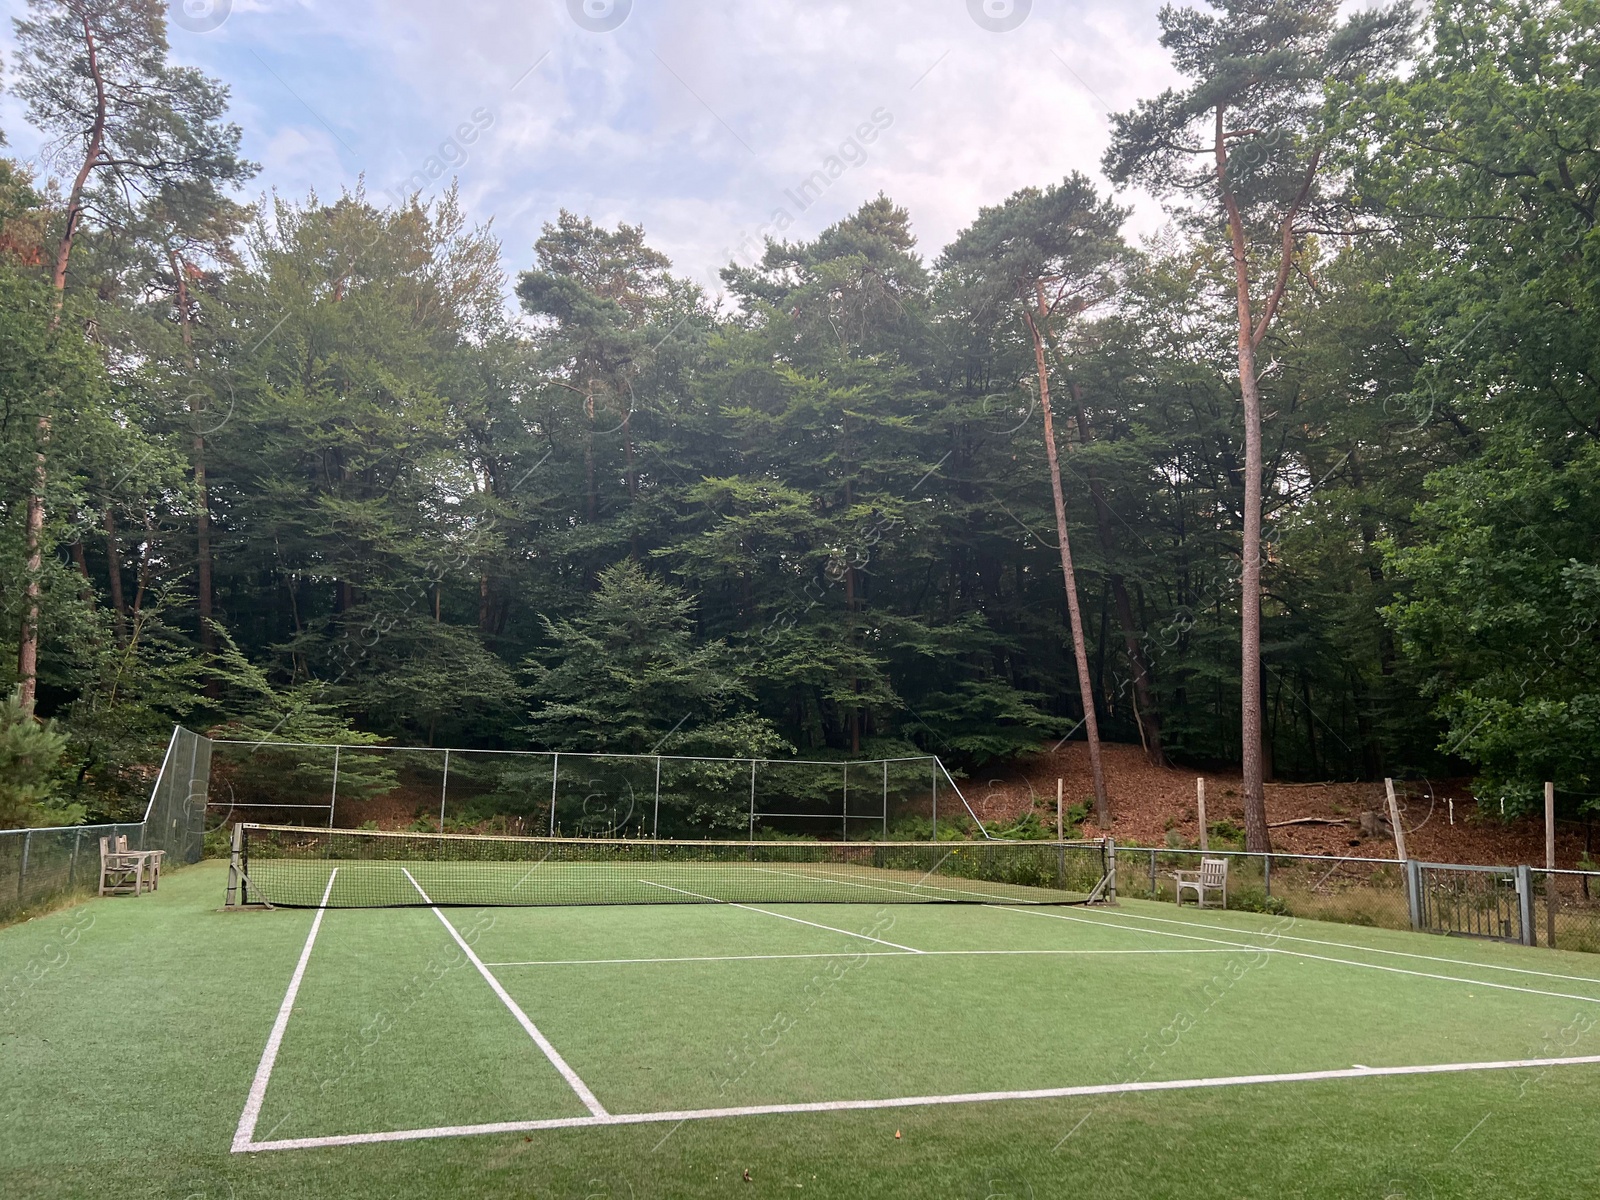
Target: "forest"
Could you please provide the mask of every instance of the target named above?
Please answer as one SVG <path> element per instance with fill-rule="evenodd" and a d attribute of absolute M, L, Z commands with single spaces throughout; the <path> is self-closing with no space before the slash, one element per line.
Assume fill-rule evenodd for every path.
<path fill-rule="evenodd" d="M 1153 763 L 1239 765 L 1251 781 L 1464 774 L 1515 817 L 1554 779 L 1567 816 L 1600 802 L 1600 4 L 1593 0 L 1449 0 L 1342 15 L 1333 0 L 1164 9 L 1162 46 L 1186 82 L 1116 115 L 1105 159 L 995 199 L 947 247 L 922 246 L 907 210 L 881 194 L 811 239 L 775 235 L 714 294 L 682 277 L 641 228 L 560 210 L 534 245 L 503 247 L 453 189 L 380 204 L 361 190 L 286 199 L 243 157 L 224 82 L 172 62 L 159 0 L 30 0 L 4 80 L 53 149 L 46 163 L 0 160 L 0 637 L 10 699 L 0 717 L 0 828 L 135 813 L 174 721 L 224 736 L 437 746 L 822 757 L 931 753 L 971 770 L 1085 735 L 1142 746 Z M 1127 187 L 1156 193 L 1170 218 L 1157 237 L 1129 235 Z M 1266 820 L 1249 807 L 1251 849 L 1263 848 Z"/>

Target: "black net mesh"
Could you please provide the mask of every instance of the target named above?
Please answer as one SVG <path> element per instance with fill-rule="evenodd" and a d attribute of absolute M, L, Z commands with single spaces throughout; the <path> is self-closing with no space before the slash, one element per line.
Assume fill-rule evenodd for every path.
<path fill-rule="evenodd" d="M 246 825 L 239 827 L 241 901 L 279 906 L 359 907 L 707 903 L 883 903 L 1071 904 L 1088 902 L 1107 876 L 1107 853 L 1102 843 L 982 842 L 939 843 L 758 841 L 733 842 L 469 836 Z"/>

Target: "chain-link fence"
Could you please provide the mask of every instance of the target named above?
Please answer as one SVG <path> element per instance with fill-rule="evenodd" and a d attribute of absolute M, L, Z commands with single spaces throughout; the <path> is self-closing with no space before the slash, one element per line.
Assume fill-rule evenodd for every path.
<path fill-rule="evenodd" d="M 1399 860 L 1281 854 L 1256 854 L 1239 851 L 1117 847 L 1117 892 L 1120 897 L 1174 901 L 1177 872 L 1199 872 L 1202 859 L 1223 859 L 1228 863 L 1227 904 L 1229 909 L 1290 914 L 1298 917 L 1360 925 L 1402 929 L 1411 927 L 1403 864 Z M 1208 894 L 1208 903 L 1220 902 Z"/>
<path fill-rule="evenodd" d="M 1404 862 L 1400 860 L 1118 846 L 1116 891 L 1120 897 L 1174 901 L 1177 872 L 1199 872 L 1202 858 L 1227 860 L 1227 908 L 1234 910 L 1279 913 L 1315 920 L 1394 929 L 1410 929 L 1600 954 L 1600 872 Z M 1220 903 L 1220 898 L 1208 895 L 1208 903 Z"/>
<path fill-rule="evenodd" d="M 1531 912 L 1532 918 L 1529 943 L 1561 949 L 1600 953 L 1600 872 L 1534 869 L 1530 871 L 1532 896 Z"/>
<path fill-rule="evenodd" d="M 827 840 L 934 839 L 942 831 L 988 836 L 949 771 L 936 755 L 866 760 L 781 760 L 684 756 L 282 743 L 217 739 L 214 743 L 213 809 L 225 821 L 394 830 L 611 838 L 809 838 Z"/>
<path fill-rule="evenodd" d="M 97 889 L 100 871 L 100 839 L 125 836 L 131 849 L 167 851 L 169 867 L 199 861 L 202 855 L 211 741 L 179 726 L 172 736 L 142 822 L 0 831 L 0 921 L 10 920 L 29 910 L 68 895 Z"/>

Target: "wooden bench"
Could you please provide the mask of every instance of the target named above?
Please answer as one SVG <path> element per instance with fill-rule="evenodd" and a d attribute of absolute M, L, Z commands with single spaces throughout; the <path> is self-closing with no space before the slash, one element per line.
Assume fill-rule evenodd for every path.
<path fill-rule="evenodd" d="M 131 893 L 139 896 L 146 888 L 152 892 L 158 888 L 160 871 L 165 852 L 160 850 L 146 851 L 132 851 L 128 849 L 126 835 L 120 835 L 114 838 L 100 837 L 101 867 L 99 896 Z"/>

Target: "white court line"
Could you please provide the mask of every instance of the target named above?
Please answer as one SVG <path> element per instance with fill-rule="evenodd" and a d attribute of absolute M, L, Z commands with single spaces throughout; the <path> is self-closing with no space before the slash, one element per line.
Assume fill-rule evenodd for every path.
<path fill-rule="evenodd" d="M 508 993 L 426 893 L 407 869 L 402 867 L 404 873 L 451 935 L 459 947 L 559 1073 L 563 1076 L 585 1106 L 596 1117 L 607 1117 L 607 1111 L 584 1082 Z"/>
<path fill-rule="evenodd" d="M 1600 977 L 1584 977 L 1441 956 L 1429 955 L 1293 935 L 1274 933 L 1275 938 L 1358 951 L 1509 972 L 1581 983 L 1600 984 Z M 1119 910 L 1115 915 L 1126 918 L 1236 934 L 1243 936 L 1266 936 L 1268 931 L 1239 929 L 1235 927 L 1157 917 Z"/>
<path fill-rule="evenodd" d="M 972 890 L 920 884 L 910 884 L 903 888 L 898 888 L 881 885 L 865 884 L 845 879 L 822 872 L 808 873 L 789 872 L 776 868 L 757 866 L 756 870 L 805 879 L 821 878 L 836 883 L 872 890 L 913 896 L 923 900 L 937 902 L 944 898 L 928 892 L 945 892 L 960 896 L 974 896 L 1004 901 L 1009 904 L 1028 903 L 1044 903 L 1020 900 L 1014 897 Z M 917 892 L 907 889 L 923 889 Z"/>
<path fill-rule="evenodd" d="M 1230 949 L 1187 949 L 1038 949 L 990 950 L 860 951 L 858 956 L 875 957 L 994 956 L 1206 955 L 1231 953 Z M 806 953 L 569 960 L 532 960 L 486 963 L 491 968 L 574 965 L 614 965 L 781 960 L 796 959 L 839 958 L 842 952 Z"/>
<path fill-rule="evenodd" d="M 329 877 L 328 882 L 269 1036 L 247 1097 L 232 1143 L 235 1152 L 248 1147 L 252 1142 L 270 1079 L 309 960 L 338 871 L 335 867 Z"/>
<path fill-rule="evenodd" d="M 1600 997 L 1560 993 L 1519 986 L 1339 958 L 1273 946 L 1264 946 L 1253 943 L 1228 942 L 1223 939 L 1130 926 L 1103 919 L 1093 919 L 1034 909 L 997 906 L 1004 911 L 1079 922 L 1103 928 L 1111 928 L 1149 935 L 1208 942 L 1233 948 L 1270 954 L 1278 954 L 1384 972 L 1541 996 L 1600 1004 Z"/>
<path fill-rule="evenodd" d="M 1355 1068 L 1288 1073 L 1134 1082 L 1041 1089 L 745 1106 L 464 1125 L 268 1141 L 234 1146 L 235 1152 L 304 1149 L 543 1130 L 674 1122 L 769 1115 L 891 1109 L 930 1106 L 1220 1088 L 1275 1084 L 1600 1064 L 1600 1055 L 1573 1057 Z"/>
<path fill-rule="evenodd" d="M 921 950 L 864 934 L 804 920 L 800 918 L 745 904 L 719 900 L 714 897 L 642 879 L 637 882 L 705 900 L 750 911 L 865 940 L 915 954 L 924 954 Z"/>

